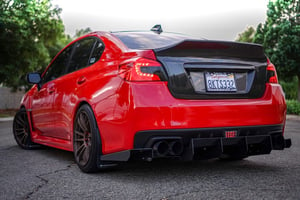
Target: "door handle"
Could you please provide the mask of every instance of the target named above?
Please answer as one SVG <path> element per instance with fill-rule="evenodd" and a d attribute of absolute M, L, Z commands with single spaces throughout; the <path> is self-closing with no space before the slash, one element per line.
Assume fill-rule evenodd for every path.
<path fill-rule="evenodd" d="M 86 77 L 83 76 L 81 77 L 77 80 L 77 84 L 79 84 L 79 85 L 84 83 L 85 81 L 86 83 Z"/>
<path fill-rule="evenodd" d="M 48 93 L 51 94 L 54 92 L 55 92 L 55 90 L 54 86 L 52 86 L 48 89 Z"/>

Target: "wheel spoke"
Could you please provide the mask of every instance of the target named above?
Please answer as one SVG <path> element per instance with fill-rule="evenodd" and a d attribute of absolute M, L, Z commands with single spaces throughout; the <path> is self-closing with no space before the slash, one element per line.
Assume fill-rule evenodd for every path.
<path fill-rule="evenodd" d="M 88 131 L 88 129 L 86 125 L 87 125 L 87 121 L 85 120 L 85 116 L 82 112 L 79 116 L 78 120 L 78 124 L 83 131 L 86 132 Z"/>
<path fill-rule="evenodd" d="M 84 138 L 75 138 L 74 141 L 77 142 L 84 142 Z"/>
<path fill-rule="evenodd" d="M 23 134 L 25 135 L 24 139 L 24 143 L 25 145 L 28 138 L 28 135 L 27 134 Z"/>
<path fill-rule="evenodd" d="M 86 148 L 84 143 L 80 145 L 76 152 L 76 154 L 78 158 L 79 161 L 80 159 L 80 158 L 85 150 Z"/>
<path fill-rule="evenodd" d="M 75 130 L 75 136 L 77 136 L 84 137 L 84 133 L 83 133 L 79 131 Z"/>
<path fill-rule="evenodd" d="M 25 134 L 21 137 L 20 141 L 23 145 L 24 144 L 26 143 L 27 135 Z"/>
<path fill-rule="evenodd" d="M 87 142 L 88 146 L 91 146 L 91 134 L 89 134 L 87 138 Z"/>
<path fill-rule="evenodd" d="M 22 127 L 24 127 L 24 125 L 25 121 L 23 120 L 21 116 L 18 116 L 16 119 L 16 123 Z"/>
<path fill-rule="evenodd" d="M 19 136 L 26 133 L 23 129 L 19 130 L 16 130 L 16 134 L 15 132 L 16 136 Z"/>
<path fill-rule="evenodd" d="M 85 163 L 88 162 L 89 156 L 89 147 L 86 147 L 85 151 L 83 155 L 83 160 Z"/>

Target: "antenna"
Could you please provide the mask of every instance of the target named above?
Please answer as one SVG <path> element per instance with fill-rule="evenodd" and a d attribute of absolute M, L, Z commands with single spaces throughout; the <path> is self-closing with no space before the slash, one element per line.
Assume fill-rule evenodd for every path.
<path fill-rule="evenodd" d="M 162 28 L 160 24 L 157 24 L 151 28 L 151 32 L 152 31 L 156 33 L 159 34 L 163 32 Z"/>

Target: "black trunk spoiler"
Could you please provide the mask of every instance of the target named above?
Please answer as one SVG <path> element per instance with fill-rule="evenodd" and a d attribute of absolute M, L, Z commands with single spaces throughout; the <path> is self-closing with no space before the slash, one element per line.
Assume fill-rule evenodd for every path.
<path fill-rule="evenodd" d="M 257 44 L 244 43 L 234 42 L 221 41 L 199 40 L 185 40 L 175 45 L 154 49 L 156 56 L 181 57 L 197 57 L 225 59 L 227 58 L 234 59 L 245 60 L 255 62 L 266 62 L 267 59 L 264 53 L 262 46 Z"/>

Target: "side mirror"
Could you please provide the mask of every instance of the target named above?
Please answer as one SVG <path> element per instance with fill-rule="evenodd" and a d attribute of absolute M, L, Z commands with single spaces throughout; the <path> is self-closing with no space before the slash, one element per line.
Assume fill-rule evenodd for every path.
<path fill-rule="evenodd" d="M 31 73 L 27 74 L 27 82 L 33 84 L 39 84 L 41 81 L 41 77 L 40 73 L 34 72 L 35 73 Z"/>

